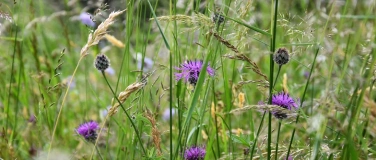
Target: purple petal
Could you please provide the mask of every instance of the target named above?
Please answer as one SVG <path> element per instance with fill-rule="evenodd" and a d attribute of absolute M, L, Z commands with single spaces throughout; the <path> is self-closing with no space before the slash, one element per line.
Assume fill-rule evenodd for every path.
<path fill-rule="evenodd" d="M 95 22 L 92 22 L 94 21 L 90 18 L 93 17 L 88 13 L 84 12 L 82 13 L 81 13 L 79 17 L 82 23 L 86 25 L 91 27 L 95 27 Z"/>

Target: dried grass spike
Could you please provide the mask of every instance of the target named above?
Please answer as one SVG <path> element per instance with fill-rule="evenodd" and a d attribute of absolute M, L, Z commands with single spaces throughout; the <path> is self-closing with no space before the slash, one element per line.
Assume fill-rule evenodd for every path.
<path fill-rule="evenodd" d="M 276 105 L 248 105 L 241 108 L 234 109 L 229 112 L 230 114 L 241 113 L 252 109 L 256 109 L 261 111 L 262 110 L 277 111 L 284 110 L 288 110 L 286 109 L 285 109 Z"/>
<path fill-rule="evenodd" d="M 196 26 L 200 28 L 202 27 L 209 28 L 213 28 L 215 27 L 215 23 L 213 22 L 211 18 L 201 13 L 197 13 L 193 15 L 193 20 Z"/>
<path fill-rule="evenodd" d="M 239 108 L 243 108 L 245 100 L 245 94 L 242 92 L 241 91 L 238 95 L 238 106 Z"/>
<path fill-rule="evenodd" d="M 101 39 L 103 39 L 107 32 L 108 27 L 114 23 L 115 17 L 116 17 L 126 11 L 127 10 L 121 10 L 123 11 L 112 12 L 106 20 L 101 23 L 93 33 L 89 34 L 88 41 L 85 45 L 81 50 L 81 56 L 86 56 L 87 54 L 88 49 L 92 46 L 98 44 Z"/>
<path fill-rule="evenodd" d="M 146 109 L 145 113 L 144 114 L 144 115 L 150 122 L 152 126 L 152 131 L 151 135 L 152 133 L 153 142 L 157 150 L 157 154 L 160 156 L 162 153 L 160 145 L 161 140 L 161 136 L 159 135 L 161 135 L 157 127 L 157 124 L 154 116 L 151 112 L 150 110 Z"/>
<path fill-rule="evenodd" d="M 144 83 L 139 82 L 135 82 L 127 87 L 123 92 L 120 92 L 118 98 L 121 103 L 123 103 L 128 99 L 130 95 L 140 89 L 144 86 Z M 113 99 L 112 99 L 112 106 L 109 110 L 108 114 L 111 116 L 112 116 L 117 112 L 117 108 L 121 105 Z"/>
<path fill-rule="evenodd" d="M 125 46 L 122 42 L 113 36 L 108 34 L 105 34 L 105 38 L 112 44 L 117 47 L 122 48 L 126 47 Z"/>

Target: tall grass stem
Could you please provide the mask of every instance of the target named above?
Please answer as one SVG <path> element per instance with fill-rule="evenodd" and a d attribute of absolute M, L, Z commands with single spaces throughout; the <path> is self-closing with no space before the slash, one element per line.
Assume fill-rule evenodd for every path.
<path fill-rule="evenodd" d="M 128 119 L 131 123 L 131 124 L 135 131 L 143 152 L 146 157 L 147 153 L 144 147 L 138 130 L 132 119 L 126 110 L 121 102 L 118 98 L 116 94 L 109 83 L 107 79 L 104 71 L 102 71 L 102 74 L 106 82 L 112 93 L 114 97 L 117 101 L 126 115 Z"/>
<path fill-rule="evenodd" d="M 272 24 L 272 35 L 271 39 L 270 52 L 273 53 L 275 52 L 276 40 L 277 26 L 277 22 L 278 4 L 278 0 L 276 0 L 274 3 L 274 16 L 271 17 Z M 270 59 L 269 61 L 270 65 L 269 86 L 269 100 L 268 104 L 272 104 L 273 85 L 274 64 L 273 58 L 273 54 L 270 54 Z M 268 121 L 268 140 L 267 144 L 268 148 L 267 150 L 268 152 L 267 159 L 270 160 L 271 158 L 271 143 L 272 131 L 271 133 L 272 127 L 272 116 L 271 112 L 269 112 Z"/>
<path fill-rule="evenodd" d="M 301 102 L 299 106 L 302 106 L 303 104 L 306 92 L 307 91 L 310 80 L 311 77 L 313 72 L 313 68 L 315 67 L 316 59 L 320 49 L 320 45 L 315 46 L 317 47 L 315 54 L 315 56 L 311 66 L 310 72 L 308 77 L 307 80 L 303 94 L 300 102 Z M 289 143 L 288 150 L 286 157 L 288 157 L 290 154 L 292 143 L 295 135 L 296 129 L 295 127 L 292 132 L 292 135 Z M 296 125 L 299 121 L 299 114 L 298 114 L 295 121 Z M 300 109 L 298 112 L 299 113 Z"/>
<path fill-rule="evenodd" d="M 63 108 L 66 101 L 66 98 L 71 87 L 72 82 L 75 75 L 81 62 L 85 56 L 86 55 L 81 55 L 79 59 L 72 75 L 67 86 L 67 88 L 65 94 L 64 94 L 62 102 L 60 107 L 59 110 L 54 127 L 52 134 L 51 140 L 50 143 L 48 150 L 47 156 L 47 160 L 49 159 L 49 157 L 53 142 L 57 127 L 62 111 Z"/>

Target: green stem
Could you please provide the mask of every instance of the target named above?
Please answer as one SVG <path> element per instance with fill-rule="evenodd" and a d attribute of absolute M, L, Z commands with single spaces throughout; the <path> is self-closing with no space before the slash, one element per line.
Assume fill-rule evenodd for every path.
<path fill-rule="evenodd" d="M 170 86 L 169 95 L 169 108 L 170 112 L 169 124 L 169 130 L 170 139 L 169 137 L 170 145 L 170 160 L 174 159 L 173 158 L 173 129 L 172 117 L 173 103 L 173 89 L 172 91 L 173 85 L 173 78 L 172 80 L 173 74 L 172 70 L 173 68 L 173 59 L 172 54 L 170 51 L 169 58 L 169 88 Z M 175 33 L 174 40 L 175 40 L 174 49 L 175 53 L 178 53 L 178 50 L 177 45 L 178 47 L 177 39 L 177 35 L 175 34 L 178 34 L 177 29 L 177 23 L 178 22 L 174 21 L 174 35 Z M 176 3 L 174 3 L 173 11 L 175 16 L 176 16 Z M 173 2 L 171 1 L 170 1 L 171 3 Z"/>
<path fill-rule="evenodd" d="M 313 70 L 319 50 L 320 50 L 319 46 L 318 44 L 317 48 L 313 62 L 311 67 L 309 76 L 306 83 L 305 89 L 303 93 L 303 95 L 301 99 L 301 103 L 300 106 L 302 106 L 304 101 L 305 96 L 309 83 Z M 289 145 L 288 150 L 286 157 L 288 157 L 290 154 L 292 143 L 295 134 L 296 128 L 294 128 L 292 134 Z M 296 118 L 296 119 L 295 123 L 297 124 L 299 120 L 299 113 Z"/>
<path fill-rule="evenodd" d="M 272 124 L 271 126 L 272 120 L 272 114 L 269 110 L 268 121 L 268 144 L 267 148 L 268 146 L 267 151 L 268 152 L 267 159 L 270 160 L 271 158 L 271 130 Z"/>
<path fill-rule="evenodd" d="M 260 124 L 258 128 L 258 130 L 256 136 L 254 140 L 254 142 L 252 146 L 251 154 L 250 155 L 250 159 L 253 159 L 253 155 L 256 144 L 261 130 L 263 123 L 266 113 L 266 110 L 263 114 Z"/>
<path fill-rule="evenodd" d="M 99 150 L 98 146 L 95 146 L 97 152 L 101 160 L 104 160 Z"/>
<path fill-rule="evenodd" d="M 17 36 L 18 32 L 17 27 L 18 26 L 14 25 L 15 31 L 16 32 L 15 35 L 14 48 L 12 57 L 11 74 L 10 80 L 9 83 L 8 97 L 6 113 L 7 117 L 6 122 L 5 134 L 7 134 L 8 129 L 9 125 L 9 120 L 10 114 L 9 116 L 10 101 L 12 86 L 12 81 L 14 78 L 14 71 L 13 73 L 14 65 L 15 58 L 16 52 L 15 54 L 16 50 Z"/>
<path fill-rule="evenodd" d="M 145 155 L 147 155 L 147 153 L 142 143 L 142 141 L 138 131 L 135 124 L 134 123 L 132 119 L 127 112 L 118 98 L 116 94 L 109 83 L 103 70 L 102 73 L 102 74 L 106 82 L 110 89 L 113 94 L 114 97 L 117 101 L 121 107 L 122 109 L 125 113 L 127 117 L 131 123 L 136 133 L 138 139 L 140 143 L 142 149 Z"/>
<path fill-rule="evenodd" d="M 278 155 L 277 157 L 278 153 L 278 145 L 280 132 L 281 124 L 281 122 L 279 122 L 277 136 L 276 146 L 275 151 L 275 160 L 279 159 L 278 158 Z"/>
<path fill-rule="evenodd" d="M 276 35 L 277 15 L 278 9 L 278 0 L 276 0 L 275 3 L 274 14 L 274 18 L 272 31 L 272 35 L 270 49 L 271 53 L 274 53 L 275 49 Z M 270 69 L 269 82 L 270 86 L 269 87 L 269 103 L 267 104 L 272 104 L 272 100 L 273 82 L 273 75 L 274 67 L 273 54 L 270 54 Z M 273 113 L 269 112 L 268 133 L 268 145 L 267 149 L 268 153 L 267 158 L 269 160 L 271 159 L 271 140 L 272 118 L 272 114 Z"/>
<path fill-rule="evenodd" d="M 221 151 L 219 145 L 219 137 L 218 135 L 219 129 L 217 121 L 217 116 L 218 115 L 214 114 L 214 120 L 216 135 L 216 141 L 217 153 L 221 153 Z M 215 96 L 213 96 L 214 102 L 214 109 L 215 113 L 217 112 L 216 107 L 218 104 L 217 105 L 217 100 L 216 96 Z M 212 81 L 212 85 L 213 85 L 212 89 L 213 95 L 214 95 L 215 95 L 215 87 L 214 88 L 215 84 L 213 79 Z M 218 157 L 220 157 L 220 154 L 218 154 Z"/>
<path fill-rule="evenodd" d="M 279 65 L 278 72 L 277 73 L 273 87 L 273 89 L 274 89 L 277 82 L 277 80 L 279 76 L 279 74 L 281 70 L 282 65 Z"/>

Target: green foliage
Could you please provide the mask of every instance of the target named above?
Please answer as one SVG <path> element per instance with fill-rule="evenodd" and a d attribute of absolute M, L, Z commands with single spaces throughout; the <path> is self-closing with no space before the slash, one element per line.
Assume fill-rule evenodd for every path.
<path fill-rule="evenodd" d="M 295 159 L 376 159 L 376 129 L 373 124 L 376 118 L 376 95 L 373 87 L 375 82 L 376 51 L 375 2 L 371 0 L 358 1 L 354 4 L 352 0 L 336 1 L 248 1 L 182 0 L 176 1 L 146 0 L 109 0 L 107 5 L 94 3 L 84 0 L 75 1 L 16 0 L 0 2 L 0 88 L 0 159 L 44 159 L 58 157 L 78 159 L 184 159 L 184 151 L 190 146 L 206 147 L 206 159 L 285 159 L 289 156 Z M 273 116 L 275 109 L 256 104 L 261 101 L 271 103 L 270 95 L 283 91 L 289 93 L 292 97 L 300 98 L 299 109 L 289 112 L 288 118 L 280 120 Z M 202 60 L 203 64 L 195 86 L 184 80 L 176 81 L 174 73 L 180 73 L 176 68 L 186 60 Z M 87 142 L 74 131 L 80 124 L 90 120 L 98 121 L 101 129 L 96 143 Z M 94 68 L 94 59 L 98 53 L 105 54 L 110 60 L 111 69 L 102 73 Z M 281 66 L 274 65 L 272 53 L 282 47 L 289 51 L 290 62 Z M 96 32 L 100 23 L 108 19 L 110 12 L 124 10 L 103 32 Z M 80 13 L 90 11 L 97 26 L 86 26 L 80 19 Z M 87 54 L 80 54 L 88 40 L 89 35 L 103 38 L 99 43 L 88 47 Z M 216 71 L 212 77 L 206 71 L 208 65 Z M 120 101 L 117 112 L 110 109 Z M 213 16 L 222 20 L 214 23 Z"/>

